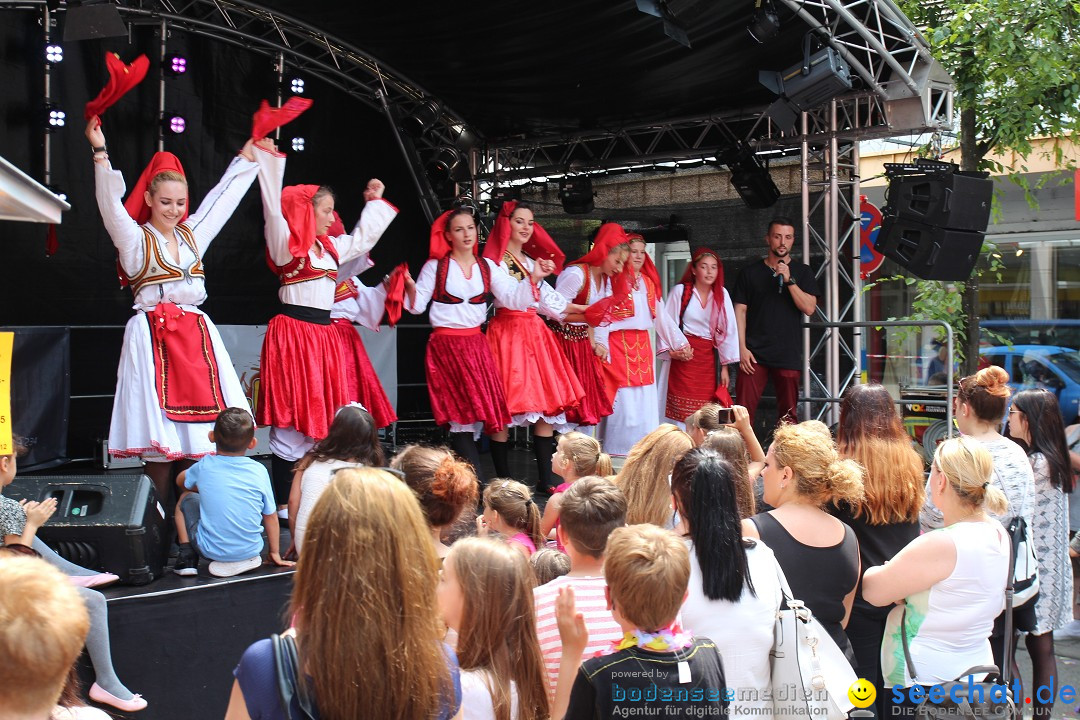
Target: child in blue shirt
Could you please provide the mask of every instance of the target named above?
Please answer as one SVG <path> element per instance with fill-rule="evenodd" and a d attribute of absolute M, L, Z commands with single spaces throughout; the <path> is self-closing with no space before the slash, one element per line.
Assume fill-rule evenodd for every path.
<path fill-rule="evenodd" d="M 266 531 L 270 561 L 279 566 L 291 566 L 295 563 L 282 560 L 279 551 L 279 522 L 269 474 L 263 465 L 245 455 L 247 450 L 256 447 L 252 415 L 244 408 L 228 408 L 220 414 L 209 437 L 216 447 L 216 454 L 204 457 L 177 477 L 183 491 L 177 505 L 175 516 L 180 551 L 173 571 L 182 576 L 197 576 L 200 555 L 211 560 L 208 572 L 217 577 L 229 577 L 260 567 L 263 546 L 262 529 Z"/>

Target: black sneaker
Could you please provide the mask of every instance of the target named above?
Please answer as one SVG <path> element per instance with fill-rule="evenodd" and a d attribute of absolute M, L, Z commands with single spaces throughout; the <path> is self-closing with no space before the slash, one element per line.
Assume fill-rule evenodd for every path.
<path fill-rule="evenodd" d="M 173 568 L 174 573 L 183 576 L 195 576 L 198 574 L 199 554 L 189 545 L 180 549 Z"/>

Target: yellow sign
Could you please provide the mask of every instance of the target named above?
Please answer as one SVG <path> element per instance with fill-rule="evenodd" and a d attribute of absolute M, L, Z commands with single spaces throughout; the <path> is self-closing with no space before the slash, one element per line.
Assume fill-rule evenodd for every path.
<path fill-rule="evenodd" d="M 851 685 L 848 692 L 848 698 L 856 708 L 866 708 L 873 704 L 876 698 L 876 687 L 866 679 L 860 678 Z"/>
<path fill-rule="evenodd" d="M 10 395 L 11 362 L 14 333 L 10 332 L 0 332 L 0 455 L 11 455 L 14 451 L 12 433 L 12 425 Z"/>

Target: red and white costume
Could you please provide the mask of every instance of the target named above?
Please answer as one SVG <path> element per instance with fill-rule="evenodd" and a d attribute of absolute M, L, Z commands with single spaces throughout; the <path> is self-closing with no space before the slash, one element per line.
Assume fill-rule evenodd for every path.
<path fill-rule="evenodd" d="M 693 358 L 688 361 L 674 360 L 666 353 L 670 349 L 663 342 L 658 343 L 658 352 L 662 361 L 657 382 L 658 395 L 664 402 L 661 411 L 662 422 L 669 422 L 685 428 L 685 418 L 706 404 L 717 400 L 717 354 L 722 364 L 739 363 L 738 333 L 733 305 L 727 291 L 723 286 L 722 267 L 712 288 L 703 299 L 693 285 L 692 266 L 704 255 L 716 256 L 714 252 L 702 247 L 694 255 L 680 283 L 672 288 L 664 308 L 671 320 L 682 332 L 693 349 Z"/>
<path fill-rule="evenodd" d="M 429 257 L 416 280 L 415 298 L 405 308 L 413 314 L 422 314 L 430 302 L 429 321 L 434 330 L 427 344 L 425 365 L 428 388 L 435 420 L 440 426 L 448 426 L 451 433 L 471 433 L 475 439 L 482 433 L 493 434 L 509 426 L 512 420 L 506 401 L 503 381 L 498 372 L 489 344 L 480 329 L 487 317 L 488 303 L 497 300 L 506 309 L 525 313 L 540 297 L 540 292 L 530 279 L 516 281 L 489 258 L 478 257 L 468 276 L 450 254 L 450 245 L 444 232 L 449 212 L 437 218 L 432 228 Z"/>
<path fill-rule="evenodd" d="M 594 352 L 587 323 L 565 323 L 560 326 L 552 327 L 564 352 L 583 387 L 584 395 L 581 405 L 567 413 L 567 423 L 556 427 L 561 434 L 582 426 L 593 426 L 612 413 L 612 399 L 607 393 L 600 360 Z M 601 229 L 590 252 L 566 268 L 558 277 L 555 290 L 568 300 L 581 305 L 590 305 L 611 295 L 612 284 L 609 278 L 601 274 L 598 281 L 592 277 L 591 268 L 600 266 L 609 253 L 616 247 L 628 241 L 621 227 L 613 223 L 607 223 Z"/>
<path fill-rule="evenodd" d="M 499 374 L 503 381 L 507 406 L 511 416 L 510 426 L 526 426 L 542 420 L 555 426 L 565 425 L 567 411 L 577 407 L 584 396 L 584 391 L 573 369 L 538 312 L 557 321 L 565 314 L 567 299 L 545 282 L 538 285 L 540 299 L 531 303 L 525 311 L 512 310 L 496 297 L 495 316 L 488 325 L 487 336 Z M 557 273 L 566 257 L 538 222 L 533 224 L 533 234 L 520 255 L 515 255 L 507 249 L 510 232 L 509 218 L 518 203 L 509 201 L 504 203 L 484 249 L 483 257 L 498 262 L 499 270 L 519 282 L 530 277 L 535 264 L 531 254 L 554 260 Z"/>
<path fill-rule="evenodd" d="M 668 348 L 681 349 L 689 343 L 665 310 L 660 293 L 659 277 L 650 259 L 646 256 L 645 266 L 634 280 L 630 296 L 632 302 L 621 302 L 614 312 L 616 319 L 609 325 L 595 328 L 595 339 L 609 350 L 608 362 L 602 363 L 607 391 L 612 399 L 613 411 L 601 424 L 601 441 L 605 451 L 612 455 L 625 455 L 641 438 L 656 428 L 659 413 L 655 374 L 655 359 L 648 331 L 654 327 L 659 341 Z"/>
<path fill-rule="evenodd" d="M 109 452 L 120 457 L 140 456 L 151 462 L 167 462 L 185 458 L 199 458 L 215 451 L 207 436 L 220 411 L 228 407 L 248 407 L 248 402 L 221 337 L 211 320 L 197 307 L 207 298 L 202 257 L 256 177 L 257 164 L 238 157 L 234 159 L 217 185 L 205 197 L 196 212 L 175 227 L 180 263 L 168 252 L 165 239 L 148 221 L 149 213 L 142 196 L 150 180 L 162 170 L 182 170 L 172 153 L 157 153 L 125 205 L 121 200 L 126 188 L 122 174 L 105 163 L 95 163 L 96 197 L 102 220 L 119 255 L 119 269 L 134 292 L 136 314 L 126 325 L 109 436 Z"/>
<path fill-rule="evenodd" d="M 367 203 L 352 234 L 316 237 L 312 197 L 318 186 L 302 185 L 282 189 L 285 155 L 255 147 L 264 209 L 267 258 L 282 282 L 278 294 L 284 310 L 269 322 L 262 350 L 260 391 L 256 415 L 259 424 L 271 426 L 270 446 L 275 455 L 292 461 L 300 458 L 318 440 L 326 436 L 336 410 L 352 400 L 346 358 L 339 336 L 330 319 L 330 309 L 334 305 L 338 266 L 366 256 L 398 213 L 396 207 L 381 198 Z"/>

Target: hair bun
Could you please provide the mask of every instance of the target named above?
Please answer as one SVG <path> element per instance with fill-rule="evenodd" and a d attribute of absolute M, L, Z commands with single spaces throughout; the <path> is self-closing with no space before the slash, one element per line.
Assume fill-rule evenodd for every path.
<path fill-rule="evenodd" d="M 1010 393 L 1007 384 L 1010 378 L 1008 374 L 1002 367 L 991 365 L 978 371 L 975 376 L 975 383 L 991 394 L 1000 397 L 1008 397 Z"/>
<path fill-rule="evenodd" d="M 476 476 L 471 465 L 450 455 L 446 455 L 432 474 L 431 489 L 432 496 L 441 501 L 454 505 L 463 505 L 474 500 L 476 496 Z"/>

